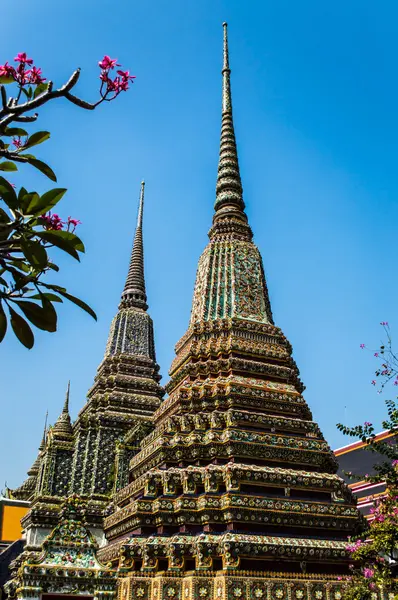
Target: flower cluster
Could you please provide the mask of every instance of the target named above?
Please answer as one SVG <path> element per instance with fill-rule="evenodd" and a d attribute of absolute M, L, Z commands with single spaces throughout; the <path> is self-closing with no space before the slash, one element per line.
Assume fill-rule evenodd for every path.
<path fill-rule="evenodd" d="M 353 553 L 360 549 L 363 543 L 362 540 L 357 540 L 353 542 L 350 542 L 346 547 L 347 551 L 351 553 Z"/>
<path fill-rule="evenodd" d="M 398 359 L 392 350 L 390 330 L 388 321 L 381 321 L 380 324 L 384 329 L 387 336 L 387 342 L 381 345 L 378 351 L 374 352 L 373 356 L 378 359 L 382 359 L 383 361 L 379 367 L 375 371 L 375 375 L 380 378 L 380 386 L 378 392 L 379 394 L 387 383 L 391 382 L 394 386 L 398 386 Z M 362 342 L 359 346 L 362 350 L 368 347 Z M 371 380 L 371 385 L 376 386 L 377 384 L 377 379 Z"/>
<path fill-rule="evenodd" d="M 27 84 L 39 85 L 47 80 L 43 77 L 41 68 L 39 68 L 33 65 L 33 59 L 27 57 L 27 53 L 18 53 L 14 60 L 19 65 L 15 67 L 6 62 L 4 65 L 0 65 L 0 77 L 4 77 L 13 79 L 16 82 L 22 87 Z"/>
<path fill-rule="evenodd" d="M 371 515 L 369 522 L 369 527 L 360 538 L 354 541 L 350 541 L 346 548 L 350 552 L 353 563 L 350 567 L 351 573 L 350 577 L 345 578 L 345 599 L 352 600 L 359 598 L 371 598 L 370 592 L 379 591 L 382 587 L 385 591 L 397 593 L 398 589 L 398 584 L 392 576 L 392 569 L 396 563 L 396 550 L 398 546 L 398 490 L 395 484 L 388 489 L 385 497 L 376 500 L 370 511 Z M 394 467 L 398 468 L 398 461 L 394 461 Z"/>
<path fill-rule="evenodd" d="M 123 71 L 120 69 L 116 71 L 116 76 L 112 78 L 109 74 L 113 71 L 115 67 L 120 67 L 121 65 L 117 63 L 117 59 L 113 59 L 106 55 L 98 64 L 101 70 L 100 77 L 101 83 L 102 81 L 100 92 L 102 98 L 105 99 L 110 100 L 117 96 L 122 91 L 127 91 L 129 88 L 129 82 L 134 82 L 135 76 L 130 75 L 130 71 Z M 108 94 L 113 94 L 112 98 L 107 98 Z"/>
<path fill-rule="evenodd" d="M 81 224 L 81 221 L 73 218 L 69 216 L 67 221 L 63 221 L 58 214 L 53 214 L 49 213 L 41 216 L 39 220 L 41 225 L 47 230 L 63 230 L 65 225 L 65 230 L 73 232 L 76 229 L 77 225 Z"/>

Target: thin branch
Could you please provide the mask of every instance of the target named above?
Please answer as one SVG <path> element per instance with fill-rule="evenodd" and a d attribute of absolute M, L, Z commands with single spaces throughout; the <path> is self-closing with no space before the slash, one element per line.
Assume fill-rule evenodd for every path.
<path fill-rule="evenodd" d="M 80 107 L 88 110 L 92 110 L 96 108 L 102 101 L 102 99 L 101 99 L 95 103 L 90 103 L 79 98 L 67 92 L 66 94 L 65 92 L 65 98 L 66 98 L 72 103 Z"/>
<path fill-rule="evenodd" d="M 2 102 L 3 108 L 4 109 L 8 108 L 7 107 L 7 98 L 6 91 L 4 85 L 1 85 L 0 89 Z"/>
<path fill-rule="evenodd" d="M 12 160 L 16 162 L 21 162 L 23 163 L 28 162 L 29 159 L 25 157 L 14 152 L 10 152 L 9 150 L 0 148 L 0 157 L 3 157 Z"/>
<path fill-rule="evenodd" d="M 17 122 L 32 122 L 36 121 L 38 117 L 38 113 L 33 114 L 35 115 L 28 116 L 24 116 L 14 117 L 14 119 L 13 120 Z"/>

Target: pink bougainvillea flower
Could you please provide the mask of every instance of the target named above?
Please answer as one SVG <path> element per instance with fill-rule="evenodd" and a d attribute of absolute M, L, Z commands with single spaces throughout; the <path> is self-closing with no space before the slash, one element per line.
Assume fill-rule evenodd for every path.
<path fill-rule="evenodd" d="M 374 380 L 372 380 L 371 383 L 372 385 L 376 385 L 376 381 Z"/>
<path fill-rule="evenodd" d="M 377 352 L 375 352 L 374 355 L 375 357 L 379 357 L 379 353 Z"/>
<path fill-rule="evenodd" d="M 360 346 L 361 349 L 364 349 L 365 348 L 365 344 L 361 343 Z"/>
<path fill-rule="evenodd" d="M 18 53 L 18 54 L 14 59 L 15 62 L 19 62 L 22 64 L 26 64 L 30 65 L 33 63 L 33 59 L 27 58 L 27 54 L 24 52 L 22 53 Z"/>
<path fill-rule="evenodd" d="M 388 326 L 388 322 L 386 321 L 382 321 L 380 324 L 383 326 Z"/>
<path fill-rule="evenodd" d="M 384 522 L 385 520 L 385 516 L 383 515 L 379 515 L 374 519 L 378 522 Z"/>
<path fill-rule="evenodd" d="M 372 423 L 370 422 L 366 422 L 368 421 L 364 422 L 364 425 L 367 426 L 372 426 Z"/>
<path fill-rule="evenodd" d="M 363 573 L 365 578 L 372 578 L 374 575 L 374 570 L 369 568 L 364 568 Z"/>
<path fill-rule="evenodd" d="M 109 55 L 105 55 L 101 61 L 100 60 L 98 64 L 101 69 L 106 70 L 112 69 L 116 66 L 121 66 L 121 65 L 117 63 L 117 59 L 111 59 Z"/>

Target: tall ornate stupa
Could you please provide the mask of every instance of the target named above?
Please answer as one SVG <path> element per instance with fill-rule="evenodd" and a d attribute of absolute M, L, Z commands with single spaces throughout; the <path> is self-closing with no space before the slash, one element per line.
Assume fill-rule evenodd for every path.
<path fill-rule="evenodd" d="M 220 152 L 213 221 L 209 234 L 210 241 L 199 260 L 190 321 L 187 332 L 176 345 L 176 356 L 171 366 L 167 398 L 153 416 L 155 429 L 141 443 L 141 451 L 130 460 L 130 483 L 114 495 L 115 511 L 105 519 L 105 533 L 109 544 L 98 553 L 103 561 L 111 561 L 119 570 L 121 600 L 276 599 L 341 599 L 339 577 L 349 572 L 346 539 L 358 526 L 358 513 L 351 492 L 336 474 L 337 463 L 302 395 L 304 388 L 288 341 L 273 321 L 261 256 L 252 239 L 252 232 L 245 212 L 233 122 L 227 32 L 224 23 L 224 56 L 222 74 L 222 122 Z"/>
<path fill-rule="evenodd" d="M 128 273 L 117 314 L 112 321 L 104 358 L 99 367 L 92 387 L 89 391 L 87 401 L 73 426 L 69 413 L 69 401 L 70 389 L 68 385 L 64 406 L 58 419 L 45 435 L 39 449 L 39 454 L 28 474 L 28 479 L 17 489 L 13 491 L 13 498 L 31 501 L 30 509 L 23 522 L 26 533 L 26 547 L 30 550 L 37 550 L 58 521 L 60 507 L 66 496 L 77 494 L 87 499 L 86 518 L 99 543 L 103 543 L 103 531 L 102 526 L 104 511 L 109 504 L 112 492 L 127 484 L 129 459 L 139 450 L 139 441 L 152 429 L 151 418 L 154 412 L 160 405 L 164 392 L 159 383 L 160 377 L 155 354 L 153 323 L 148 311 L 144 272 L 143 231 L 144 183 L 142 181 L 136 228 Z"/>

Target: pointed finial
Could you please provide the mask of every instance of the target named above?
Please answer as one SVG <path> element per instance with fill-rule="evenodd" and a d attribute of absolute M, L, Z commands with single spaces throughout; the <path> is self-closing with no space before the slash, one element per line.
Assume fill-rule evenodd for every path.
<path fill-rule="evenodd" d="M 42 439 L 39 448 L 40 451 L 44 450 L 46 445 L 47 428 L 48 414 L 48 410 L 46 411 L 44 429 Z"/>
<path fill-rule="evenodd" d="M 71 435 L 73 432 L 71 421 L 69 413 L 69 404 L 70 384 L 69 380 L 67 387 L 66 395 L 63 408 L 61 413 L 53 427 L 52 432 L 54 433 L 58 433 Z"/>
<path fill-rule="evenodd" d="M 70 379 L 68 382 L 65 399 L 64 406 L 62 412 L 69 415 L 69 404 L 70 386 Z"/>
<path fill-rule="evenodd" d="M 222 80 L 222 119 L 220 149 L 216 190 L 215 213 L 213 219 L 213 225 L 209 233 L 211 239 L 218 235 L 224 236 L 228 234 L 235 235 L 241 239 L 252 240 L 252 233 L 247 221 L 247 217 L 244 211 L 245 205 L 243 199 L 243 194 L 239 166 L 232 111 L 232 102 L 230 78 L 228 39 L 227 23 L 223 22 L 223 57 Z"/>
<path fill-rule="evenodd" d="M 144 179 L 141 183 L 140 195 L 138 211 L 137 220 L 137 228 L 142 228 L 143 215 L 144 195 L 145 183 Z"/>
<path fill-rule="evenodd" d="M 145 182 L 143 180 L 141 183 L 137 222 L 128 274 L 122 297 L 121 307 L 132 307 L 141 308 L 145 310 L 148 308 L 146 302 L 147 299 L 146 294 L 144 272 L 144 261 L 143 238 L 142 228 L 143 216 Z"/>
<path fill-rule="evenodd" d="M 223 24 L 224 39 L 223 44 L 223 66 L 222 73 L 223 77 L 222 98 L 222 112 L 228 111 L 232 109 L 230 82 L 229 54 L 228 45 L 228 37 L 227 24 L 225 21 Z"/>

